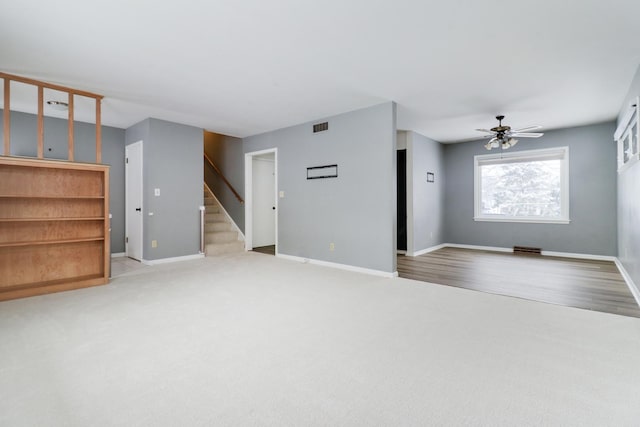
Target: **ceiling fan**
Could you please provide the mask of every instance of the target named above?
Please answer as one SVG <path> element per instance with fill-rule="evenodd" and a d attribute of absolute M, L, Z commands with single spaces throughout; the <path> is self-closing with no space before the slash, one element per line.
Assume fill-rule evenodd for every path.
<path fill-rule="evenodd" d="M 543 133 L 530 132 L 530 131 L 542 128 L 538 125 L 530 126 L 523 128 L 512 130 L 510 126 L 502 125 L 502 121 L 505 116 L 503 115 L 499 115 L 495 117 L 499 122 L 498 126 L 494 127 L 489 130 L 485 129 L 475 129 L 478 131 L 484 132 L 489 134 L 487 136 L 492 138 L 485 144 L 485 148 L 488 150 L 495 148 L 507 149 L 515 145 L 519 141 L 513 137 L 537 138 L 543 136 Z"/>

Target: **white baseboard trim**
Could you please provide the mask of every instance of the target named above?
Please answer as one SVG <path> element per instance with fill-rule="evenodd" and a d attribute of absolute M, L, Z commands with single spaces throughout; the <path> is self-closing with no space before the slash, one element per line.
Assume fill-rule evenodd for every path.
<path fill-rule="evenodd" d="M 396 253 L 400 255 L 406 255 L 407 251 L 405 250 L 396 250 Z"/>
<path fill-rule="evenodd" d="M 616 257 L 615 259 L 615 263 L 619 271 L 623 277 L 630 291 L 634 297 L 638 305 L 640 306 L 640 290 L 634 282 L 624 267 L 621 261 Z"/>
<path fill-rule="evenodd" d="M 449 247 L 465 249 L 479 250 L 499 252 L 513 252 L 512 248 L 485 246 L 459 244 L 446 243 L 440 246 L 445 247 Z"/>
<path fill-rule="evenodd" d="M 203 254 L 196 254 L 192 255 L 182 256 L 176 257 L 166 258 L 154 260 L 141 260 L 141 263 L 145 265 L 156 265 L 177 262 L 191 260 L 200 259 L 206 256 Z"/>
<path fill-rule="evenodd" d="M 418 251 L 411 253 L 407 253 L 407 256 L 417 257 L 418 256 L 438 250 L 443 248 L 447 246 L 447 244 L 442 244 L 434 246 L 428 248 L 422 249 Z"/>
<path fill-rule="evenodd" d="M 126 254 L 125 252 L 121 252 L 119 253 L 113 253 L 111 254 L 111 258 L 115 258 L 124 257 L 126 256 Z"/>
<path fill-rule="evenodd" d="M 573 253 L 550 251 L 542 251 L 540 255 L 544 256 L 591 260 L 608 261 L 615 262 L 616 257 L 612 256 L 598 255 L 578 253 Z M 501 252 L 506 252 L 513 253 L 513 248 L 482 246 L 446 243 L 433 248 L 433 250 L 439 249 L 442 247 L 448 247 L 478 250 Z"/>
<path fill-rule="evenodd" d="M 391 278 L 398 277 L 398 271 L 392 273 L 383 271 L 342 264 L 319 260 L 312 259 L 277 253 L 276 257 L 298 262 L 334 268 L 349 271 L 373 275 L 382 277 Z"/>
<path fill-rule="evenodd" d="M 222 204 L 212 191 L 205 182 L 205 185 L 207 189 L 210 194 L 216 201 L 220 207 L 224 215 L 225 215 L 232 225 L 233 229 L 238 232 L 239 241 L 245 241 L 245 237 L 244 234 L 237 225 L 233 219 L 226 210 Z"/>
<path fill-rule="evenodd" d="M 579 259 L 595 260 L 604 261 L 608 261 L 615 262 L 616 258 L 612 256 L 596 255 L 576 253 L 570 253 L 547 251 L 542 251 L 541 255 L 545 256 L 570 258 Z"/>

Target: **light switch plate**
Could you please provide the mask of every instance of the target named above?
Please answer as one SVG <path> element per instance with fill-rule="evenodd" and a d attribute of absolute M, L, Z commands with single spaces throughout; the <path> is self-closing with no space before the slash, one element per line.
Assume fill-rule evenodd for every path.
<path fill-rule="evenodd" d="M 160 196 L 160 190 L 159 188 L 155 188 L 154 191 L 154 195 L 156 196 Z"/>

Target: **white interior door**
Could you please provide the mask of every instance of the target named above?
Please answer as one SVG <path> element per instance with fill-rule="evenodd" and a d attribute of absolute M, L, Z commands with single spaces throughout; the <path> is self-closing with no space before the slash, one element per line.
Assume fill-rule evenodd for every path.
<path fill-rule="evenodd" d="M 143 254 L 143 176 L 142 150 L 142 141 L 126 146 L 126 165 L 125 169 L 126 191 L 126 239 L 125 241 L 126 255 L 131 258 L 138 260 L 142 260 Z"/>
<path fill-rule="evenodd" d="M 275 157 L 273 153 L 260 156 L 254 156 L 253 160 L 252 177 L 252 203 L 253 201 L 252 216 L 252 247 L 270 246 L 275 244 L 276 225 L 275 173 Z"/>

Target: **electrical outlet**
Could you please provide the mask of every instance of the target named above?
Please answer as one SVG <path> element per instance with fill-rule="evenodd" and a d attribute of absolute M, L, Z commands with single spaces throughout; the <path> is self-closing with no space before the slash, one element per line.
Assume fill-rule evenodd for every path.
<path fill-rule="evenodd" d="M 151 243 L 151 247 L 153 248 L 157 248 L 157 240 L 152 240 Z"/>
<path fill-rule="evenodd" d="M 335 245 L 333 242 L 329 244 L 329 249 L 330 251 L 334 251 L 335 249 Z"/>

